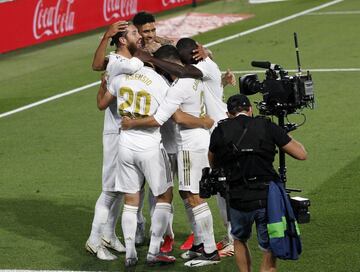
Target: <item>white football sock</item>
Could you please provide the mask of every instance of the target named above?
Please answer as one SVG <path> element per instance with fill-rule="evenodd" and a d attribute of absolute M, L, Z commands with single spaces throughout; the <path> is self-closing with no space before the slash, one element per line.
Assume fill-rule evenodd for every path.
<path fill-rule="evenodd" d="M 126 250 L 126 258 L 136 258 L 137 256 L 136 250 L 135 247 L 135 238 L 137 223 L 137 215 L 138 207 L 127 205 L 125 204 L 123 209 L 122 218 L 122 223 L 121 221 Z"/>
<path fill-rule="evenodd" d="M 227 212 L 227 207 L 225 198 L 224 198 L 218 193 L 216 196 L 217 202 L 222 220 L 223 220 L 223 223 L 227 231 L 227 235 L 229 239 L 229 241 L 233 241 L 233 238 L 231 234 L 231 225 L 228 219 Z"/>
<path fill-rule="evenodd" d="M 207 203 L 203 203 L 193 208 L 193 211 L 196 224 L 197 228 L 195 229 L 199 228 L 202 235 L 202 240 L 204 244 L 204 250 L 206 253 L 210 253 L 214 252 L 217 248 L 216 249 L 216 244 L 214 236 L 213 227 L 213 222 L 212 215 Z"/>
<path fill-rule="evenodd" d="M 202 241 L 200 229 L 196 228 L 197 227 L 195 221 L 194 215 L 193 213 L 192 206 L 189 204 L 187 199 L 183 199 L 183 201 L 186 212 L 191 229 L 193 231 L 194 237 L 194 245 L 198 245 L 202 243 Z"/>
<path fill-rule="evenodd" d="M 217 203 L 220 213 L 223 223 L 224 226 L 227 226 L 228 221 L 227 216 L 226 200 L 218 193 L 217 193 L 216 197 Z"/>
<path fill-rule="evenodd" d="M 173 240 L 174 238 L 173 225 L 174 211 L 174 207 L 172 203 L 171 206 L 171 212 L 169 217 L 169 221 L 165 234 L 166 235 L 170 236 Z"/>
<path fill-rule="evenodd" d="M 151 230 L 152 228 L 151 238 L 149 248 L 149 253 L 156 255 L 160 252 L 160 245 L 169 222 L 169 218 L 171 213 L 171 204 L 167 203 L 157 203 L 155 207 L 153 215 L 151 219 L 152 223 Z"/>
<path fill-rule="evenodd" d="M 92 227 L 89 239 L 90 244 L 97 246 L 101 245 L 101 237 L 103 232 L 103 228 L 106 223 L 108 219 L 109 211 L 111 207 L 115 201 L 115 195 L 112 193 L 106 192 L 102 192 L 99 197 L 96 203 L 95 208 L 94 216 L 92 224 Z"/>
<path fill-rule="evenodd" d="M 110 209 L 107 222 L 104 226 L 103 231 L 103 236 L 107 239 L 117 238 L 116 237 L 116 226 L 118 219 L 120 215 L 120 209 L 123 199 L 123 194 L 121 193 L 116 193 L 116 198 L 113 204 Z"/>

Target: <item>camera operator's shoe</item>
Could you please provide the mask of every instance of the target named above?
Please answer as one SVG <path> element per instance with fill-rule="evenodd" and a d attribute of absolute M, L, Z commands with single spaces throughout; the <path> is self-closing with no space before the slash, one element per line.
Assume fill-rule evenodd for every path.
<path fill-rule="evenodd" d="M 172 251 L 173 249 L 174 239 L 172 238 L 168 235 L 166 235 L 164 239 L 164 241 L 160 249 L 160 252 L 164 253 L 168 253 Z"/>
<path fill-rule="evenodd" d="M 173 256 L 169 256 L 163 253 L 154 254 L 148 253 L 147 256 L 146 264 L 150 266 L 152 266 L 158 264 L 171 264 L 175 262 L 176 260 L 177 259 Z"/>
<path fill-rule="evenodd" d="M 220 257 L 217 250 L 215 250 L 215 251 L 209 254 L 208 254 L 204 252 L 203 253 L 202 255 L 187 262 L 184 265 L 188 267 L 197 267 L 209 265 L 215 265 L 219 263 L 220 261 Z"/>
<path fill-rule="evenodd" d="M 98 259 L 103 260 L 111 261 L 117 259 L 117 256 L 113 255 L 107 248 L 102 245 L 97 245 L 99 246 L 93 245 L 91 245 L 88 240 L 85 245 L 85 249 L 90 253 L 93 255 L 95 255 Z"/>
<path fill-rule="evenodd" d="M 126 258 L 125 261 L 125 267 L 127 267 L 127 268 L 136 266 L 137 262 L 138 262 L 138 258 Z"/>
<path fill-rule="evenodd" d="M 145 241 L 145 221 L 141 223 L 136 224 L 138 225 L 137 226 L 135 238 L 135 244 L 136 246 L 143 245 Z"/>
<path fill-rule="evenodd" d="M 194 240 L 194 235 L 193 233 L 189 235 L 186 240 L 180 247 L 181 250 L 188 250 L 192 247 Z"/>
<path fill-rule="evenodd" d="M 185 260 L 191 260 L 200 256 L 201 256 L 204 250 L 203 244 L 202 243 L 198 245 L 192 245 L 192 247 L 188 250 L 185 252 L 181 254 L 181 258 Z"/>
<path fill-rule="evenodd" d="M 122 253 L 126 252 L 125 246 L 122 244 L 118 238 L 118 237 L 115 236 L 111 238 L 110 239 L 105 237 L 102 238 L 102 243 L 105 247 L 110 248 L 120 253 Z"/>

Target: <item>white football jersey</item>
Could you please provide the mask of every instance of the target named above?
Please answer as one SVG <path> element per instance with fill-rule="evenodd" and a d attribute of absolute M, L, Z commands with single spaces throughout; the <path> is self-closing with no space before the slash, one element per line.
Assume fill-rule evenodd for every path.
<path fill-rule="evenodd" d="M 110 83 L 115 76 L 122 74 L 133 74 L 138 70 L 143 67 L 143 62 L 137 58 L 133 57 L 134 58 L 129 59 L 113 52 L 112 51 L 108 57 L 108 64 L 106 69 L 107 77 L 107 87 L 109 88 Z M 103 134 L 115 134 L 119 133 L 119 128 L 121 120 L 120 116 L 118 115 L 117 108 L 117 104 L 115 100 L 105 111 L 104 118 L 104 127 Z"/>
<path fill-rule="evenodd" d="M 227 118 L 227 107 L 223 100 L 223 89 L 221 79 L 221 72 L 218 67 L 217 64 L 208 57 L 204 60 L 194 65 L 197 68 L 202 72 L 203 76 L 202 80 L 204 84 L 204 99 L 206 107 L 207 113 L 211 118 L 215 121 L 213 129 L 217 124 L 217 122 L 223 119 Z"/>
<path fill-rule="evenodd" d="M 109 91 L 112 95 L 117 97 L 117 107 L 120 116 L 127 116 L 135 118 L 143 118 L 154 114 L 165 97 L 167 90 L 169 87 L 165 80 L 151 68 L 147 67 L 144 67 L 132 75 L 119 75 L 112 80 L 109 87 Z M 157 126 L 156 128 L 141 128 L 121 131 L 119 139 L 119 144 L 135 151 L 144 151 L 153 148 L 159 147 L 161 139 L 160 130 Z"/>
<path fill-rule="evenodd" d="M 204 86 L 201 80 L 197 80 L 189 78 L 182 78 L 175 81 L 168 91 L 164 102 L 160 106 L 154 117 L 159 124 L 164 124 L 175 112 L 179 108 L 184 112 L 197 117 L 204 116 L 206 113 L 204 101 Z M 184 150 L 195 151 L 203 151 L 208 149 L 210 137 L 209 131 L 202 128 L 189 129 L 178 125 L 178 129 L 176 135 L 176 140 L 178 148 L 178 151 Z"/>

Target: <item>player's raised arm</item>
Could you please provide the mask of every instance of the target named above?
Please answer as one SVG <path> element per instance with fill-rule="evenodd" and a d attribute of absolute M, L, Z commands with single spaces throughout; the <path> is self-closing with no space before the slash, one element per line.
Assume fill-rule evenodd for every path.
<path fill-rule="evenodd" d="M 161 37 L 156 35 L 154 39 L 154 41 L 160 44 L 161 46 L 166 45 L 174 45 L 174 41 L 170 39 L 165 37 Z"/>
<path fill-rule="evenodd" d="M 105 72 L 102 76 L 101 84 L 98 91 L 97 98 L 97 105 L 99 110 L 105 110 L 109 105 L 112 101 L 116 99 L 116 97 L 111 94 L 107 89 L 106 74 L 105 76 Z"/>
<path fill-rule="evenodd" d="M 113 36 L 118 32 L 122 32 L 126 30 L 128 25 L 129 24 L 125 21 L 119 21 L 109 26 L 108 30 L 105 33 L 95 53 L 92 65 L 92 69 L 95 71 L 102 71 L 106 69 L 107 62 L 106 59 L 106 51 L 109 39 Z"/>
<path fill-rule="evenodd" d="M 135 54 L 135 56 L 144 62 L 150 62 L 154 64 L 156 66 L 169 73 L 170 74 L 180 78 L 190 78 L 201 79 L 203 76 L 202 72 L 197 68 L 192 65 L 187 65 L 183 66 L 175 63 L 159 59 L 152 56 L 148 53 L 142 50 L 138 50 Z"/>
<path fill-rule="evenodd" d="M 212 59 L 212 54 L 210 50 L 202 46 L 201 44 L 197 43 L 197 48 L 192 51 L 193 55 L 192 58 L 196 61 L 200 61 L 206 59 L 208 57 Z"/>

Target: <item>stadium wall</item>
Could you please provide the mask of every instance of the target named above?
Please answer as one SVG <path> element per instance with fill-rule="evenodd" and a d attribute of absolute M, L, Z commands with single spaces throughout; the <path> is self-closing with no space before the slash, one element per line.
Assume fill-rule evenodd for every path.
<path fill-rule="evenodd" d="M 0 2 L 0 32 L 1 36 L 0 53 L 6 52 L 20 48 L 29 46 L 91 30 L 107 25 L 119 20 L 129 20 L 139 11 L 144 10 L 153 13 L 155 13 L 186 5 L 192 4 L 194 0 L 10 0 Z"/>

